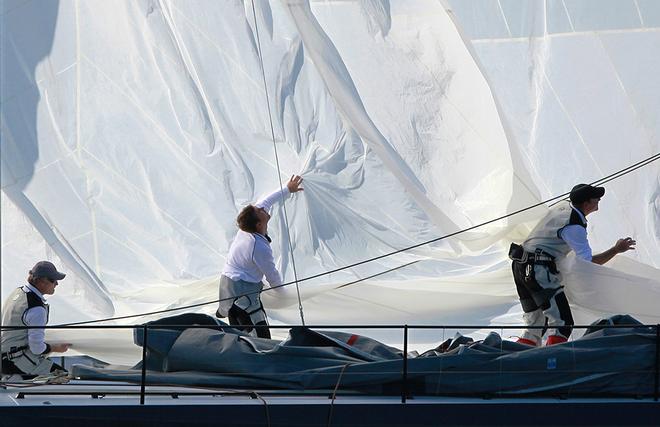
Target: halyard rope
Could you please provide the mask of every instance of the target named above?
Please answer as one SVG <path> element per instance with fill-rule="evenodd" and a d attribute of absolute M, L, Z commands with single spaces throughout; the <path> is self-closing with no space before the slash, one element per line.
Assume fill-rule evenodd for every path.
<path fill-rule="evenodd" d="M 255 28 L 256 38 L 263 82 L 269 119 L 271 135 L 274 148 L 276 164 L 281 193 L 283 185 L 275 137 L 272 117 L 265 74 L 262 52 L 255 9 L 254 0 L 252 0 L 251 3 Z M 296 288 L 301 321 L 303 326 L 305 325 L 303 309 L 298 282 L 293 246 L 291 240 L 290 231 L 287 212 L 285 203 L 282 203 L 283 208 L 288 242 L 294 276 L 294 281 Z"/>

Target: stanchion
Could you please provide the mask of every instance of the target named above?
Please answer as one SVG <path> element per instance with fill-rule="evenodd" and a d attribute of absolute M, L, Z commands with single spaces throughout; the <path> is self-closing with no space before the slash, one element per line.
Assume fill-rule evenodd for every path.
<path fill-rule="evenodd" d="M 146 323 L 143 327 L 143 339 L 142 362 L 141 380 L 140 401 L 140 405 L 144 405 L 145 399 L 146 377 L 146 366 L 147 344 L 148 327 Z"/>
<path fill-rule="evenodd" d="M 404 335 L 403 358 L 403 368 L 402 377 L 401 402 L 405 404 L 408 392 L 407 387 L 408 365 L 408 356 L 407 358 L 408 350 L 408 325 L 404 325 Z"/>
<path fill-rule="evenodd" d="M 656 347 L 655 369 L 654 378 L 654 401 L 658 402 L 660 395 L 660 350 L 660 324 L 656 324 L 655 328 L 656 332 L 656 337 L 655 341 Z"/>

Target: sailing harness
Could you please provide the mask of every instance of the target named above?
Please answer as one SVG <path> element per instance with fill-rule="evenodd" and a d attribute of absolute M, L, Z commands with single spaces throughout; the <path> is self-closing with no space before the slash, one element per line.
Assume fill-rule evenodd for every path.
<path fill-rule="evenodd" d="M 3 352 L 2 355 L 2 359 L 4 360 L 11 361 L 25 354 L 25 350 L 29 348 L 29 346 L 25 345 L 26 346 L 15 347 L 11 347 L 9 351 L 7 352 Z"/>
<path fill-rule="evenodd" d="M 9 351 L 2 353 L 2 358 L 3 372 L 5 368 L 12 370 L 17 369 L 16 373 L 31 375 L 44 375 L 51 372 L 55 369 L 63 369 L 45 356 L 51 350 L 49 345 L 43 354 L 36 354 L 30 351 L 29 346 L 11 347 Z"/>
<path fill-rule="evenodd" d="M 537 249 L 533 252 L 526 251 L 522 246 L 515 243 L 511 243 L 508 255 L 511 260 L 521 264 L 526 264 L 525 273 L 525 281 L 528 282 L 534 280 L 534 265 L 543 265 L 547 267 L 550 272 L 554 274 L 559 274 L 555 261 L 555 257 L 545 252 L 541 249 Z"/>

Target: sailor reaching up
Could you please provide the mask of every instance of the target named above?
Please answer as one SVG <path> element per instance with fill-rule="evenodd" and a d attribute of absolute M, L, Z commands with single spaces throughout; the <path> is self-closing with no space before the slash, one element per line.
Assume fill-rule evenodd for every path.
<path fill-rule="evenodd" d="M 222 271 L 219 288 L 220 301 L 216 316 L 221 318 L 228 317 L 230 325 L 248 325 L 244 330 L 248 333 L 255 329 L 258 337 L 270 338 L 269 328 L 251 328 L 250 325 L 267 325 L 267 317 L 261 301 L 260 293 L 264 285 L 262 281 L 264 275 L 271 288 L 278 289 L 281 293 L 282 278 L 275 265 L 267 229 L 271 207 L 292 194 L 304 189 L 300 186 L 304 178 L 294 174 L 283 189 L 279 189 L 253 205 L 249 205 L 242 209 L 237 218 L 239 230 L 230 247 L 226 262 Z"/>

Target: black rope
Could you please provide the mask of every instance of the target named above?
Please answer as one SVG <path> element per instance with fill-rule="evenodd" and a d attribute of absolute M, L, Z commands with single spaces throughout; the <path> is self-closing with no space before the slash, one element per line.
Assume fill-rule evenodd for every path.
<path fill-rule="evenodd" d="M 372 278 L 383 275 L 388 273 L 411 265 L 416 263 L 421 260 L 414 260 L 416 261 L 409 262 L 405 264 L 389 269 L 357 280 L 340 285 L 333 289 L 334 290 L 340 289 Z"/>
<path fill-rule="evenodd" d="M 656 153 L 656 154 L 614 173 L 600 179 L 589 184 L 592 185 L 600 185 L 618 178 L 636 170 L 653 162 L 660 159 L 660 153 Z M 552 206 L 560 201 L 568 199 L 564 196 L 562 199 L 550 205 Z M 571 193 L 568 193 L 563 196 L 569 195 Z"/>
<path fill-rule="evenodd" d="M 414 249 L 464 233 L 527 211 L 557 200 L 562 200 L 569 196 L 571 192 L 567 192 L 562 194 L 530 206 L 479 224 L 420 243 L 378 256 L 329 271 L 306 277 L 298 280 L 298 282 L 302 282 L 347 269 Z M 601 184 L 612 180 L 618 178 L 657 160 L 660 159 L 660 152 L 653 156 L 634 164 L 594 182 Z M 289 282 L 282 285 L 285 286 L 295 282 Z"/>
<path fill-rule="evenodd" d="M 130 315 L 101 319 L 63 324 L 57 326 L 76 326 L 108 321 L 125 319 L 164 313 L 198 307 L 231 300 L 248 294 L 242 295 L 234 296 L 190 305 L 166 309 L 134 315 Z M 416 260 L 411 262 L 356 280 L 351 282 L 346 283 L 334 288 L 334 290 L 338 289 L 391 272 L 411 265 L 420 261 Z M 265 288 L 258 292 L 263 293 L 274 289 L 273 288 Z M 293 283 L 287 283 L 280 286 L 286 286 Z"/>
<path fill-rule="evenodd" d="M 292 285 L 351 268 L 384 258 L 455 236 L 524 212 L 549 203 L 566 199 L 570 192 L 567 192 L 527 207 L 482 223 L 420 243 L 375 257 L 361 261 L 335 269 L 310 276 L 291 282 L 284 283 L 280 287 Z M 245 294 L 190 305 L 139 314 L 108 318 L 81 322 L 69 323 L 61 326 L 71 326 L 80 325 L 145 316 L 199 307 L 217 303 L 234 299 L 249 294 Z M 619 178 L 640 168 L 660 159 L 660 153 L 657 153 L 645 159 L 604 177 L 591 183 L 591 185 L 599 185 Z M 341 285 L 335 289 L 337 289 L 366 280 L 409 265 L 417 261 L 410 263 L 361 279 Z M 259 291 L 260 293 L 270 291 L 277 288 L 266 288 Z"/>
<path fill-rule="evenodd" d="M 332 418 L 334 406 L 334 403 L 336 399 L 338 389 L 345 370 L 352 364 L 348 363 L 344 365 L 343 365 L 334 388 L 333 392 L 331 396 L 331 404 L 329 410 L 328 418 L 327 422 L 327 426 L 330 427 L 332 422 Z"/>
<path fill-rule="evenodd" d="M 267 401 L 258 393 L 255 391 L 251 391 L 251 396 L 253 396 L 260 400 L 264 405 L 265 412 L 266 422 L 267 427 L 271 427 L 269 409 Z"/>

